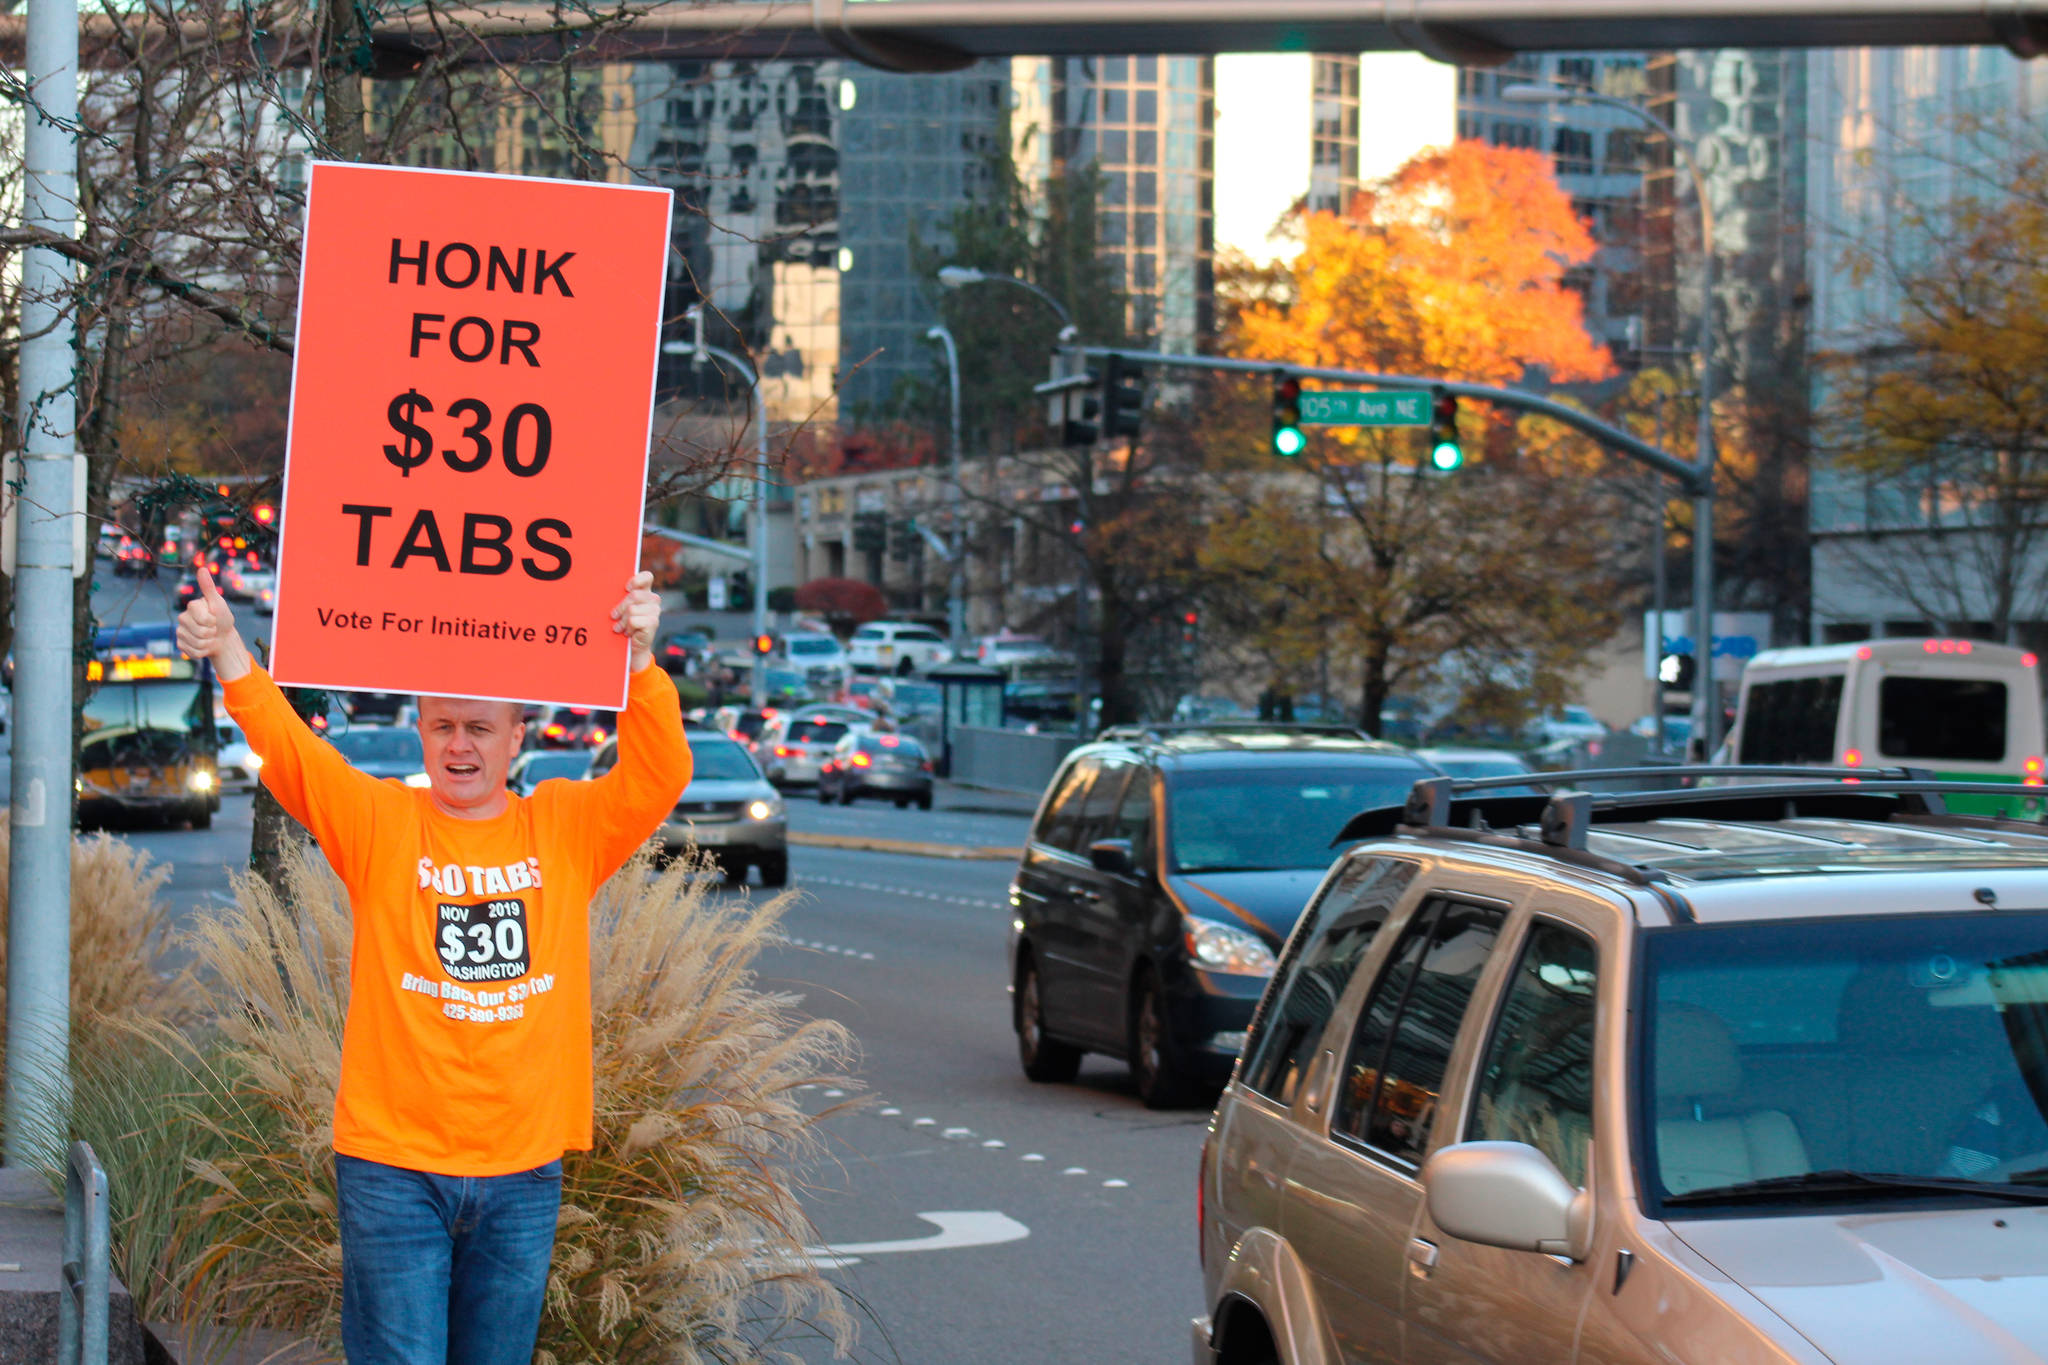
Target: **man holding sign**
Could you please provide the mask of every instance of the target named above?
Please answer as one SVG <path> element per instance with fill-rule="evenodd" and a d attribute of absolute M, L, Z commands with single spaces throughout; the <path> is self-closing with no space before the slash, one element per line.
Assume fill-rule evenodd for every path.
<path fill-rule="evenodd" d="M 333 1127 L 343 1262 L 343 1347 L 352 1365 L 527 1365 L 533 1352 L 556 1227 L 563 1152 L 591 1147 L 593 1096 L 587 911 L 594 891 L 659 827 L 693 772 L 674 685 L 652 659 L 660 608 L 647 573 L 634 576 L 608 623 L 629 648 L 628 702 L 618 718 L 619 764 L 597 781 L 544 781 L 529 799 L 507 793 L 504 774 L 525 733 L 516 702 L 422 696 L 419 725 L 430 785 L 423 790 L 360 773 L 302 721 L 241 640 L 230 609 L 203 568 L 199 595 L 178 618 L 178 645 L 188 656 L 213 660 L 230 711 L 262 759 L 261 781 L 311 833 L 348 890 L 354 926 L 350 999 Z M 572 625 L 603 636 L 604 619 Z"/>

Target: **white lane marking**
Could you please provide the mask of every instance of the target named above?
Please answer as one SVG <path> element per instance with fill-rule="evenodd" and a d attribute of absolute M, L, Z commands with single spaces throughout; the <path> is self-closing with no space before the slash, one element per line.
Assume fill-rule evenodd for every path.
<path fill-rule="evenodd" d="M 999 1139 L 988 1139 L 981 1144 L 984 1148 L 991 1149 L 1001 1149 L 1006 1146 L 1005 1142 Z"/>
<path fill-rule="evenodd" d="M 841 1089 L 829 1089 L 823 1092 L 826 1098 L 839 1098 L 844 1097 L 845 1092 Z"/>
<path fill-rule="evenodd" d="M 1128 1188 L 1128 1182 L 1121 1179 L 1110 1179 L 1102 1182 L 1104 1188 Z"/>
<path fill-rule="evenodd" d="M 796 881 L 817 885 L 891 894 L 949 904 L 999 910 L 1005 907 L 1003 902 L 981 898 L 946 895 L 918 888 L 862 881 L 838 877 L 806 874 L 797 876 Z"/>
<path fill-rule="evenodd" d="M 881 1116 L 900 1116 L 902 1112 L 901 1108 L 890 1107 L 881 1109 L 879 1112 Z"/>
<path fill-rule="evenodd" d="M 947 1127 L 941 1133 L 941 1137 L 950 1140 L 967 1140 L 975 1136 L 971 1129 L 963 1127 Z"/>
<path fill-rule="evenodd" d="M 855 1264 L 864 1256 L 957 1249 L 1003 1244 L 1027 1238 L 1030 1230 L 1024 1224 L 998 1211 L 938 1211 L 917 1213 L 918 1218 L 935 1226 L 940 1230 L 925 1237 L 805 1248 L 804 1254 L 819 1269 L 835 1269 Z"/>
<path fill-rule="evenodd" d="M 1062 1175 L 1084 1175 L 1088 1174 L 1087 1169 L 1076 1166 L 1063 1169 Z"/>
<path fill-rule="evenodd" d="M 1043 1162 L 1045 1159 L 1042 1154 L 1032 1153 L 1021 1156 L 1020 1160 L 1024 1162 L 1031 1163 Z"/>
<path fill-rule="evenodd" d="M 935 1120 L 929 1117 L 920 1117 L 913 1120 L 913 1126 L 920 1127 L 935 1126 Z"/>

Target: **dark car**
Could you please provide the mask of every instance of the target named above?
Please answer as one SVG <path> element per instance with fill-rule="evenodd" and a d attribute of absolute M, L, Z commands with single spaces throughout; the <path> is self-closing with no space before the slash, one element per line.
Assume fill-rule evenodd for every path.
<path fill-rule="evenodd" d="M 712 637 L 708 630 L 701 627 L 687 627 L 665 633 L 656 644 L 655 655 L 661 667 L 672 674 L 693 671 L 693 661 L 704 659 L 711 646 Z"/>
<path fill-rule="evenodd" d="M 875 796 L 893 799 L 898 808 L 906 808 L 914 801 L 920 809 L 930 810 L 933 798 L 933 763 L 920 743 L 911 737 L 858 730 L 844 735 L 821 767 L 817 790 L 819 802 L 849 805 L 861 796 Z"/>
<path fill-rule="evenodd" d="M 534 747 L 546 749 L 584 748 L 594 749 L 616 733 L 616 712 L 578 707 L 556 707 L 539 726 L 529 725 L 528 742 Z"/>
<path fill-rule="evenodd" d="M 155 558 L 149 545 L 128 535 L 122 535 L 113 553 L 113 567 L 117 576 L 141 575 L 146 576 L 154 574 L 156 567 Z"/>
<path fill-rule="evenodd" d="M 1353 814 L 1403 802 L 1414 782 L 1437 771 L 1399 747 L 1336 732 L 1249 727 L 1128 736 L 1082 746 L 1064 761 L 1042 801 L 1013 883 L 1010 958 L 1013 1021 L 1025 1074 L 1040 1083 L 1071 1081 L 1088 1051 L 1123 1058 L 1146 1105 L 1167 1108 L 1212 1093 L 1227 1080 L 1278 952 L 1336 852 L 1332 844 Z"/>

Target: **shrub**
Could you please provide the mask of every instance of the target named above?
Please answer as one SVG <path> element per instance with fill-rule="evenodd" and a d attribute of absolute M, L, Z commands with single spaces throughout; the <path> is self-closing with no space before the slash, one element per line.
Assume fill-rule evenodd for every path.
<path fill-rule="evenodd" d="M 852 1059 L 852 1039 L 838 1024 L 800 1019 L 794 997 L 756 990 L 751 961 L 774 934 L 786 901 L 713 900 L 702 859 L 681 859 L 656 876 L 643 853 L 603 887 L 591 911 L 596 1107 L 594 1150 L 564 1158 L 564 1202 L 537 1359 L 549 1362 L 716 1362 L 775 1358 L 774 1342 L 798 1330 L 850 1349 L 854 1326 L 840 1295 L 801 1252 L 815 1237 L 800 1207 L 790 1171 L 819 1151 L 814 1118 L 796 1103 L 799 1086 L 833 1081 Z M 197 1044 L 165 1026 L 139 1019 L 117 1033 L 124 1045 L 79 1070 L 73 1120 L 102 1153 L 115 1193 L 120 1264 L 146 1314 L 273 1329 L 338 1344 L 339 1254 L 331 1163 L 331 1121 L 348 987 L 349 925 L 345 891 L 326 866 L 295 850 L 285 863 L 286 900 L 252 877 L 238 879 L 233 909 L 202 921 L 193 937 L 210 1007 Z"/>

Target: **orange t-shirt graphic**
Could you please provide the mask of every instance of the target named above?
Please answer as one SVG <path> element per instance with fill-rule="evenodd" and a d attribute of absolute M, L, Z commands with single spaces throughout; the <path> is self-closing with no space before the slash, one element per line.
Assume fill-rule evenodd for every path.
<path fill-rule="evenodd" d="M 659 826 L 690 780 L 692 766 L 674 685 L 659 668 L 634 673 L 619 724 L 619 763 L 599 780 L 542 782 L 530 799 L 508 794 L 507 810 L 491 820 L 469 820 L 442 814 L 428 791 L 360 773 L 302 722 L 261 668 L 224 686 L 227 706 L 262 759 L 261 780 L 309 831 L 348 890 L 353 918 L 351 988 L 334 1125 L 334 1150 L 345 1155 L 442 1175 L 487 1176 L 528 1170 L 591 1144 L 593 1095 L 588 915 L 592 894 Z"/>

